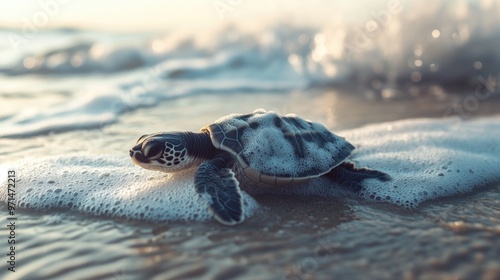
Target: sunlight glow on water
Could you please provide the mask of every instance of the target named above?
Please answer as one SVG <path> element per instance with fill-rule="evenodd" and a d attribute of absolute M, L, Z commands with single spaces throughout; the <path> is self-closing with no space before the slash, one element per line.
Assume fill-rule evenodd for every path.
<path fill-rule="evenodd" d="M 19 274 L 6 275 L 5 262 L 0 265 L 0 279 L 183 279 L 188 277 L 210 279 L 338 279 L 498 279 L 499 239 L 498 137 L 500 62 L 500 1 L 491 0 L 425 1 L 395 0 L 359 1 L 290 0 L 130 1 L 0 0 L 0 184 L 7 168 L 19 163 L 19 201 L 24 203 L 19 213 Z M 139 135 L 156 131 L 195 130 L 226 114 L 251 112 L 258 107 L 285 114 L 292 113 L 319 122 L 335 132 L 342 131 L 357 145 L 352 160 L 360 159 L 359 164 L 391 171 L 399 185 L 368 184 L 362 198 L 338 193 L 328 181 L 278 194 L 253 195 L 247 206 L 256 209 L 241 226 L 229 228 L 214 223 L 192 187 L 192 173 L 176 179 L 133 167 L 127 151 Z M 410 211 L 386 202 L 409 206 L 423 202 L 416 210 Z M 0 211 L 7 211 L 7 205 L 0 201 Z"/>
<path fill-rule="evenodd" d="M 220 23 L 217 29 L 192 32 L 166 31 L 159 34 L 104 33 L 97 31 L 73 30 L 40 30 L 25 43 L 26 31 L 0 30 L 4 36 L 20 40 L 14 54 L 9 40 L 0 41 L 0 57 L 12 57 L 0 63 L 0 73 L 9 78 L 3 89 L 7 95 L 17 90 L 8 86 L 18 79 L 32 80 L 32 73 L 58 80 L 49 86 L 55 91 L 62 92 L 68 97 L 62 108 L 72 108 L 71 115 L 78 116 L 78 127 L 95 127 L 100 124 L 116 122 L 122 114 L 165 100 L 198 93 L 262 91 L 279 92 L 319 87 L 361 85 L 364 95 L 387 100 L 415 97 L 421 92 L 429 92 L 440 98 L 446 97 L 458 87 L 472 91 L 486 84 L 493 84 L 500 79 L 497 47 L 500 42 L 499 24 L 496 19 L 500 3 L 460 1 L 438 1 L 430 5 L 404 1 L 381 2 L 365 8 L 374 8 L 367 15 L 356 20 L 341 15 L 319 25 L 301 26 L 296 23 L 279 21 L 267 22 L 256 31 L 249 31 L 238 24 Z M 31 106 L 28 102 L 19 112 L 0 121 L 6 128 L 2 134 L 6 136 L 32 135 L 49 131 L 70 129 L 68 125 L 63 125 L 59 116 L 68 115 L 65 109 L 43 106 Z M 38 82 L 22 90 L 28 95 L 37 96 Z M 112 79 L 102 78 L 102 74 L 114 75 Z M 246 6 L 242 4 L 237 10 L 244 10 Z"/>

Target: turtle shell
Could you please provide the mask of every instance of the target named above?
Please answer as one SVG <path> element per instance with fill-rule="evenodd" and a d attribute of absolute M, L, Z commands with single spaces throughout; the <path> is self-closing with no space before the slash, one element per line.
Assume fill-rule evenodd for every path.
<path fill-rule="evenodd" d="M 251 181 L 273 185 L 278 185 L 301 181 L 323 175 L 343 162 L 355 148 L 343 138 L 334 134 L 321 124 L 305 120 L 293 114 L 281 116 L 272 111 L 257 110 L 250 114 L 233 114 L 220 118 L 212 124 L 202 128 L 202 131 L 209 131 L 213 145 L 217 148 L 228 152 L 235 156 L 241 169 Z"/>

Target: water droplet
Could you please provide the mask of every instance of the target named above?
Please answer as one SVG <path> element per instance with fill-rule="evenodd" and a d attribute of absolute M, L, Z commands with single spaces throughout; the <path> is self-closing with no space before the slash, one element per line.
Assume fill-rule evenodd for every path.
<path fill-rule="evenodd" d="M 439 38 L 440 36 L 440 31 L 438 29 L 434 29 L 432 32 L 432 37 L 435 38 Z"/>
<path fill-rule="evenodd" d="M 36 59 L 33 57 L 26 57 L 23 61 L 23 65 L 26 69 L 30 69 L 34 68 L 37 64 L 37 59 Z"/>
<path fill-rule="evenodd" d="M 376 32 L 378 29 L 378 23 L 376 21 L 372 20 L 368 21 L 365 25 L 366 32 L 367 31 L 371 33 Z"/>

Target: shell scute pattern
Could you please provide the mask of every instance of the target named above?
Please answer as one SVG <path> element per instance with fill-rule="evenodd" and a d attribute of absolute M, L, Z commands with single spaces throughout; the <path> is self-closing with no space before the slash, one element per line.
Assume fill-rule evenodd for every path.
<path fill-rule="evenodd" d="M 235 114 L 224 117 L 203 129 L 210 132 L 213 144 L 218 148 L 229 152 L 235 156 L 247 174 L 250 168 L 257 178 L 257 180 L 264 181 L 263 177 L 271 177 L 275 181 L 283 181 L 317 177 L 327 172 L 341 163 L 350 155 L 355 148 L 342 138 L 332 133 L 321 124 L 308 121 L 291 114 L 282 117 L 271 111 L 257 110 L 252 114 L 239 115 Z"/>

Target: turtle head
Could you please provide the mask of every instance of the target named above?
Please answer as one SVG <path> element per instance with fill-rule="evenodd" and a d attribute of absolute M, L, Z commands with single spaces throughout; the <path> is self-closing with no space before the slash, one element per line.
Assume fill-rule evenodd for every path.
<path fill-rule="evenodd" d="M 155 170 L 170 173 L 190 168 L 200 162 L 196 158 L 189 155 L 188 150 L 188 140 L 185 132 L 171 132 L 167 133 L 161 133 L 147 134 L 140 137 L 135 145 L 130 151 L 131 158 L 134 163 L 146 169 Z"/>

